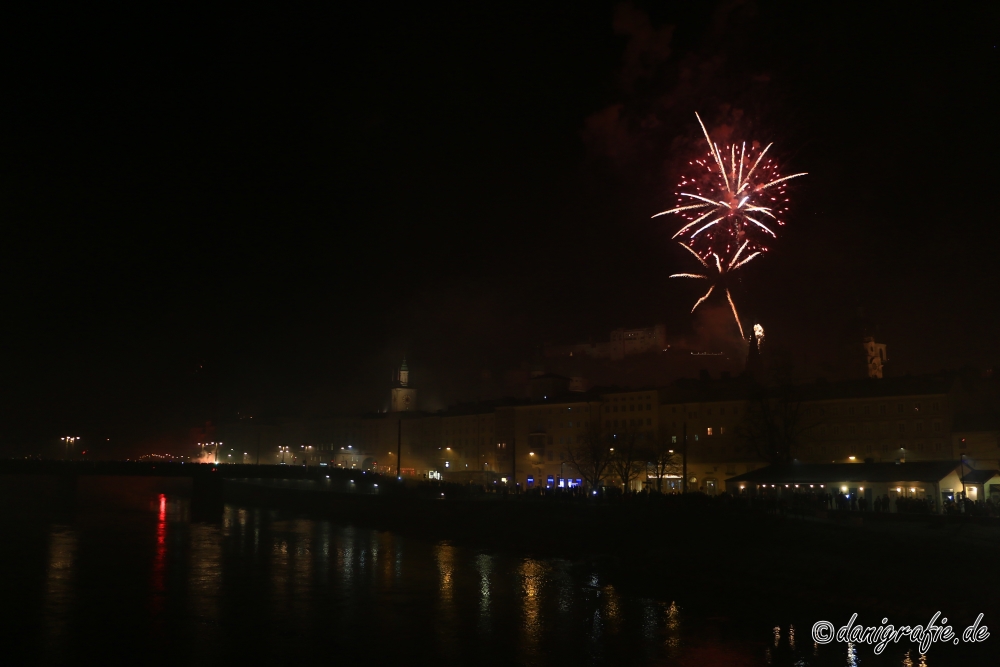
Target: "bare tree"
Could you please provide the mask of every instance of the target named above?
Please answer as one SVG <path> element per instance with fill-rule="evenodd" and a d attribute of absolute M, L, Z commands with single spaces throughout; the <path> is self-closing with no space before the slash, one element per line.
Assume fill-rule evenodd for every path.
<path fill-rule="evenodd" d="M 566 452 L 569 462 L 579 473 L 587 486 L 592 489 L 598 488 L 607 475 L 612 455 L 610 439 L 601 429 L 598 424 L 593 423 L 588 426 L 580 442 L 567 448 Z"/>
<path fill-rule="evenodd" d="M 804 435 L 814 425 L 806 420 L 802 406 L 791 385 L 784 384 L 776 387 L 767 387 L 756 385 L 752 387 L 742 423 L 737 428 L 737 434 L 749 444 L 761 458 L 771 464 L 792 462 L 794 452 L 801 443 Z"/>
<path fill-rule="evenodd" d="M 673 449 L 674 445 L 667 434 L 661 430 L 655 439 L 646 446 L 647 471 L 656 478 L 656 490 L 662 493 L 662 485 L 664 477 L 672 473 L 677 474 L 678 458 Z"/>
<path fill-rule="evenodd" d="M 631 483 L 639 477 L 646 469 L 645 433 L 640 431 L 634 426 L 628 426 L 621 432 L 611 436 L 611 453 L 610 468 L 618 476 L 622 483 L 624 492 L 628 493 L 631 489 Z"/>

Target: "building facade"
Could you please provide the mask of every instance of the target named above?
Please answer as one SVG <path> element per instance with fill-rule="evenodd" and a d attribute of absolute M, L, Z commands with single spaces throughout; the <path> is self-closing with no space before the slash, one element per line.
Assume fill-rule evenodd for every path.
<path fill-rule="evenodd" d="M 783 391 L 759 389 L 749 378 L 720 377 L 678 381 L 666 387 L 641 389 L 593 388 L 583 392 L 570 390 L 565 378 L 555 377 L 531 397 L 460 405 L 431 414 L 410 409 L 267 426 L 241 423 L 230 429 L 221 429 L 219 437 L 245 460 L 261 450 L 260 463 L 324 464 L 375 470 L 409 478 L 503 485 L 516 489 L 575 486 L 584 476 L 572 467 L 571 454 L 598 432 L 610 448 L 627 436 L 648 447 L 661 442 L 672 449 L 676 463 L 665 489 L 721 494 L 727 487 L 727 481 L 775 463 L 830 464 L 959 461 L 969 470 L 1000 470 L 1000 396 L 995 379 L 968 373 L 937 374 L 801 384 Z M 405 364 L 400 369 L 398 389 L 410 389 Z M 643 474 L 633 485 L 634 491 L 653 484 L 652 478 Z M 779 445 L 758 436 L 763 432 L 779 433 Z M 604 484 L 620 484 L 609 468 Z M 992 493 L 988 482 L 978 493 Z"/>

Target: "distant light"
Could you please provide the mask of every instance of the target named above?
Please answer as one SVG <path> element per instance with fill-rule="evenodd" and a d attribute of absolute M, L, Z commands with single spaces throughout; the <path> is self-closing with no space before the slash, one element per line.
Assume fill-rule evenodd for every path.
<path fill-rule="evenodd" d="M 378 486 L 378 484 L 374 484 L 373 486 L 377 488 Z"/>
<path fill-rule="evenodd" d="M 854 461 L 856 457 L 854 456 L 848 456 L 849 460 Z"/>
<path fill-rule="evenodd" d="M 328 479 L 331 477 L 328 475 L 325 477 Z"/>

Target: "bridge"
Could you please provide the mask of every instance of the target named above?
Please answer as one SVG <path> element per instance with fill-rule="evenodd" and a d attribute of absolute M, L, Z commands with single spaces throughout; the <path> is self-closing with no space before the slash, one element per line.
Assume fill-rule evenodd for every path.
<path fill-rule="evenodd" d="M 329 466 L 317 466 L 234 464 L 225 463 L 221 464 L 170 462 L 122 461 L 85 461 L 18 459 L 0 459 L 0 475 L 115 476 L 139 476 L 241 479 L 251 478 L 262 479 L 326 479 L 327 475 L 341 477 L 361 474 L 361 470 L 350 470 Z"/>
<path fill-rule="evenodd" d="M 383 477 L 373 473 L 327 466 L 308 466 L 127 461 L 82 461 L 7 459 L 0 461 L 0 502 L 29 511 L 36 509 L 57 509 L 86 506 L 130 506 L 139 510 L 160 494 L 170 497 L 190 498 L 198 507 L 222 506 L 225 485 L 231 493 L 243 489 L 242 495 L 257 489 L 266 494 L 266 487 L 351 494 L 376 494 Z"/>

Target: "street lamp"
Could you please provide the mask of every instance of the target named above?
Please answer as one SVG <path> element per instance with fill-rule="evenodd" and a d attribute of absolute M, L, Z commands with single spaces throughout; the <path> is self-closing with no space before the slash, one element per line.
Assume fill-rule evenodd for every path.
<path fill-rule="evenodd" d="M 61 439 L 66 445 L 67 459 L 69 458 L 70 450 L 71 446 L 81 439 L 79 436 L 72 436 L 68 437 L 62 437 Z"/>

